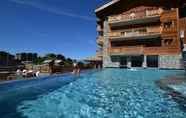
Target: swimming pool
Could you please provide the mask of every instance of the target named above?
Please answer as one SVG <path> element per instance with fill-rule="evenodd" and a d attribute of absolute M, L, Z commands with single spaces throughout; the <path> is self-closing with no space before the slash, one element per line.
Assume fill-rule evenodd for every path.
<path fill-rule="evenodd" d="M 0 85 L 0 114 L 1 118 L 185 118 L 186 112 L 182 109 L 179 106 L 176 102 L 155 84 L 156 81 L 167 76 L 173 75 L 175 76 L 183 73 L 183 71 L 175 70 L 161 70 L 147 69 L 145 70 L 141 69 L 137 70 L 115 69 L 105 69 L 99 71 L 95 70 L 82 73 L 80 77 L 75 77 L 69 74 L 61 75 L 63 76 L 50 77 L 36 80 L 24 81 L 18 81 Z"/>

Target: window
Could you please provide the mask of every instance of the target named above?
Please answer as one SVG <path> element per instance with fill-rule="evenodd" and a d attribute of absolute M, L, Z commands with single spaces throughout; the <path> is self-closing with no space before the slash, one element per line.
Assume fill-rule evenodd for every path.
<path fill-rule="evenodd" d="M 183 54 L 183 60 L 186 61 L 186 51 L 184 51 Z"/>
<path fill-rule="evenodd" d="M 111 56 L 111 61 L 114 62 L 119 62 L 120 60 L 121 59 L 117 56 Z"/>
<path fill-rule="evenodd" d="M 173 39 L 165 39 L 164 41 L 164 45 L 167 46 L 171 45 L 173 41 Z"/>
<path fill-rule="evenodd" d="M 180 18 L 186 17 L 186 11 L 185 13 L 186 9 L 186 3 L 183 5 L 184 6 L 179 9 L 179 14 Z"/>
<path fill-rule="evenodd" d="M 121 35 L 124 36 L 125 36 L 126 32 L 121 32 Z"/>

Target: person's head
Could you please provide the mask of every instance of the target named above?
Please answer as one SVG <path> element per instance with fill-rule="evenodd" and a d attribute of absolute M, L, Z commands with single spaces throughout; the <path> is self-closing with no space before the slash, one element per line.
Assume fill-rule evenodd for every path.
<path fill-rule="evenodd" d="M 73 66 L 76 67 L 77 65 L 76 61 L 75 63 L 74 61 Z"/>

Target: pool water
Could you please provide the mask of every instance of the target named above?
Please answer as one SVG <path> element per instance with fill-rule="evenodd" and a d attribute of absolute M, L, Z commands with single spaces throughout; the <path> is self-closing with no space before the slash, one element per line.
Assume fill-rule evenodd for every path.
<path fill-rule="evenodd" d="M 173 99 L 157 86 L 156 81 L 162 78 L 169 76 L 175 76 L 179 75 L 183 73 L 183 71 L 177 70 L 163 70 L 147 69 L 145 70 L 141 69 L 137 70 L 115 69 L 105 69 L 99 71 L 95 70 L 82 73 L 79 77 L 75 77 L 69 74 L 66 74 L 61 76 L 51 77 L 35 80 L 14 82 L 0 85 L 0 118 L 186 118 L 186 111 L 180 108 L 179 105 Z"/>

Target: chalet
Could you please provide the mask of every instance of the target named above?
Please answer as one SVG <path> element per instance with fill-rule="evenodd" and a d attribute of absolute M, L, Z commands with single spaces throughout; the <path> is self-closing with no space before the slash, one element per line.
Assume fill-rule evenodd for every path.
<path fill-rule="evenodd" d="M 185 16 L 186 9 L 185 4 L 183 0 L 177 1 L 179 0 L 113 0 L 108 3 L 103 5 L 95 10 L 97 18 L 97 33 L 98 31 L 97 43 L 99 46 L 99 54 L 102 54 L 103 67 L 141 67 L 148 68 L 146 67 L 173 69 L 182 69 L 182 50 L 186 41 L 185 37 L 181 38 L 179 33 L 182 32 L 182 35 L 185 35 L 186 23 L 186 14 Z"/>

